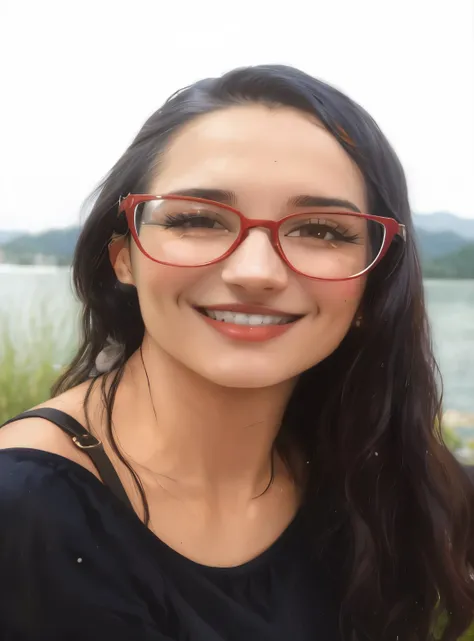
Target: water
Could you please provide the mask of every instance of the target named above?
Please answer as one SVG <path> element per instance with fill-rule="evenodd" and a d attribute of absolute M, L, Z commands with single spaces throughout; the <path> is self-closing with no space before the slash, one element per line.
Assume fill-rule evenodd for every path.
<path fill-rule="evenodd" d="M 433 280 L 425 282 L 425 288 L 428 306 L 428 311 L 433 331 L 435 351 L 443 379 L 445 396 L 445 408 L 468 413 L 474 413 L 474 280 L 466 281 Z"/>
<path fill-rule="evenodd" d="M 429 314 L 434 333 L 435 349 L 444 381 L 445 393 L 445 408 L 463 413 L 474 413 L 474 281 L 458 281 L 434 280 L 425 282 Z M 0 324 L 10 323 L 19 343 L 34 332 L 38 323 L 45 319 L 52 323 L 57 335 L 58 358 L 63 345 L 73 336 L 77 328 L 78 308 L 73 298 L 68 269 L 48 267 L 11 267 L 0 264 Z"/>
<path fill-rule="evenodd" d="M 48 354 L 51 350 L 51 358 L 54 364 L 61 366 L 70 354 L 70 349 L 77 335 L 79 323 L 79 307 L 73 296 L 70 272 L 69 268 L 23 266 L 12 266 L 0 264 L 0 332 L 5 329 L 18 347 L 18 352 L 21 352 L 21 345 L 32 342 L 35 346 L 38 345 L 38 336 L 46 339 Z M 51 329 L 53 334 L 53 344 L 51 344 Z"/>

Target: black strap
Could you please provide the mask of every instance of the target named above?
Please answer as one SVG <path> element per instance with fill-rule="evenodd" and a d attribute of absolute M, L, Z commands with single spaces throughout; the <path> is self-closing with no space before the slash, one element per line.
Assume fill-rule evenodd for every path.
<path fill-rule="evenodd" d="M 29 418 L 42 418 L 55 424 L 71 437 L 75 446 L 82 450 L 89 456 L 103 481 L 120 500 L 133 510 L 132 505 L 116 471 L 104 450 L 102 443 L 82 426 L 78 421 L 68 414 L 62 411 L 52 408 L 39 408 L 22 413 L 7 421 L 4 425 L 19 420 Z"/>

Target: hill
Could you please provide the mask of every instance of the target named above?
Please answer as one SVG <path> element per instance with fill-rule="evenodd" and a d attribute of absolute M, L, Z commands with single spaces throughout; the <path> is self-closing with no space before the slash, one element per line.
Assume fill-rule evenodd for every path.
<path fill-rule="evenodd" d="M 17 237 L 22 235 L 22 232 L 16 231 L 0 231 L 0 246 L 1 246 Z"/>
<path fill-rule="evenodd" d="M 446 213 L 437 213 L 430 215 L 415 215 L 416 236 L 426 277 L 434 278 L 474 278 L 474 220 L 464 219 Z M 70 264 L 81 227 L 71 227 L 64 229 L 56 229 L 37 234 L 20 234 L 16 232 L 0 232 L 0 261 L 13 263 L 34 264 L 46 262 L 64 265 Z"/>
<path fill-rule="evenodd" d="M 422 229 L 429 232 L 450 232 L 471 240 L 474 242 L 474 219 L 462 218 L 449 213 L 439 212 L 423 215 L 417 214 L 414 215 L 414 221 L 415 225 L 418 229 Z"/>
<path fill-rule="evenodd" d="M 431 260 L 427 260 L 423 265 L 423 271 L 426 278 L 442 278 L 465 279 L 474 279 L 474 242 L 465 246 L 456 252 Z"/>
<path fill-rule="evenodd" d="M 470 239 L 461 236 L 451 231 L 441 232 L 432 232 L 418 227 L 416 230 L 417 244 L 423 261 L 431 260 L 454 253 L 470 243 Z"/>
<path fill-rule="evenodd" d="M 70 264 L 74 250 L 80 231 L 80 227 L 71 227 L 64 229 L 57 229 L 51 230 L 37 234 L 26 234 L 15 237 L 2 245 L 0 249 L 3 256 L 4 262 L 9 262 L 25 264 L 32 264 L 38 262 L 38 257 L 44 257 L 45 260 L 50 259 L 57 264 Z"/>

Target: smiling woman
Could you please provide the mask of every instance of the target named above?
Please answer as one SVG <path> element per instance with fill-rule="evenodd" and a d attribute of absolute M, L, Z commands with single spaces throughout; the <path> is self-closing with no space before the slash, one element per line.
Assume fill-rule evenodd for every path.
<path fill-rule="evenodd" d="M 0 432 L 0 516 L 0 581 L 8 582 L 8 594 L 0 603 L 0 622 L 11 638 L 30 640 L 48 638 L 219 641 L 357 641 L 430 641 L 436 629 L 445 641 L 453 641 L 470 625 L 474 610 L 473 496 L 469 479 L 435 432 L 440 403 L 405 179 L 394 152 L 371 118 L 348 98 L 326 84 L 288 67 L 269 66 L 234 70 L 221 78 L 204 80 L 175 94 L 151 117 L 97 191 L 94 207 L 82 231 L 74 261 L 75 286 L 84 308 L 83 342 L 73 362 L 56 384 L 53 399 L 12 420 Z"/>

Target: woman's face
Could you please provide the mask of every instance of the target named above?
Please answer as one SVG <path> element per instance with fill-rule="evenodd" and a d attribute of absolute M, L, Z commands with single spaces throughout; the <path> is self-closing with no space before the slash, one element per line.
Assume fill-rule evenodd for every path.
<path fill-rule="evenodd" d="M 226 259 L 210 266 L 191 268 L 165 266 L 149 260 L 134 244 L 121 252 L 116 268 L 119 280 L 136 285 L 147 334 L 157 348 L 197 374 L 222 386 L 255 388 L 274 385 L 293 378 L 320 362 L 335 350 L 351 327 L 359 307 L 365 284 L 365 278 L 334 282 L 316 281 L 293 272 L 277 254 L 266 229 L 254 228 L 240 246 Z M 313 211 L 317 214 L 335 210 L 291 205 L 299 196 L 308 195 L 348 201 L 363 212 L 368 211 L 363 177 L 355 164 L 338 143 L 316 120 L 293 109 L 250 105 L 229 108 L 197 118 L 180 130 L 161 159 L 156 176 L 149 186 L 149 193 L 157 195 L 173 194 L 183 190 L 224 190 L 232 195 L 232 205 L 250 219 L 267 219 L 275 221 L 291 213 Z M 235 322 L 211 321 L 197 309 L 208 310 L 216 306 L 233 312 L 241 305 L 241 312 L 257 313 L 260 307 L 269 315 L 299 317 L 282 331 L 252 332 Z M 243 316 L 226 320 L 247 321 Z"/>

